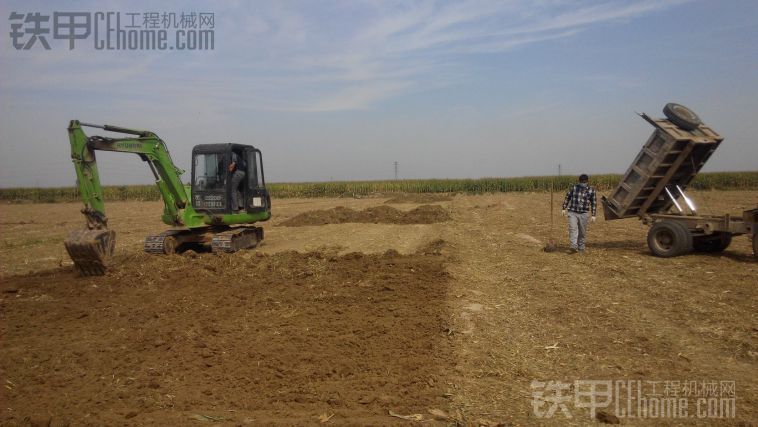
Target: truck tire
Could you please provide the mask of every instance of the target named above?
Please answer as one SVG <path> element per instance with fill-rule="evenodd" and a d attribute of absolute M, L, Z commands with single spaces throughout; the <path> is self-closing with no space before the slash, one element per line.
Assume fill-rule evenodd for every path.
<path fill-rule="evenodd" d="M 728 248 L 732 240 L 732 235 L 729 233 L 716 233 L 715 235 L 707 236 L 701 236 L 694 239 L 693 246 L 695 251 L 708 253 L 721 252 Z"/>
<path fill-rule="evenodd" d="M 689 230 L 682 224 L 676 221 L 664 220 L 653 224 L 648 233 L 647 243 L 652 253 L 656 256 L 665 258 L 678 256 L 692 251 L 693 247 L 693 238 Z"/>
<path fill-rule="evenodd" d="M 664 115 L 673 123 L 677 126 L 688 131 L 697 129 L 702 122 L 697 114 L 693 112 L 693 111 L 682 105 L 674 103 L 669 103 L 664 106 L 663 111 Z"/>

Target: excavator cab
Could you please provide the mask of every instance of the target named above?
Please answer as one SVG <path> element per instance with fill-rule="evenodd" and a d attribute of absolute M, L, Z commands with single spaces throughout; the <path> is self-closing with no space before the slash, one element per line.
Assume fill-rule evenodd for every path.
<path fill-rule="evenodd" d="M 249 145 L 231 144 L 205 144 L 194 146 L 192 154 L 192 207 L 199 212 L 206 212 L 212 215 L 247 213 L 257 213 L 270 211 L 271 205 L 270 197 L 266 189 L 261 151 Z M 234 162 L 236 166 L 235 172 L 229 166 Z M 244 176 L 237 174 L 235 179 L 236 170 L 243 172 Z"/>

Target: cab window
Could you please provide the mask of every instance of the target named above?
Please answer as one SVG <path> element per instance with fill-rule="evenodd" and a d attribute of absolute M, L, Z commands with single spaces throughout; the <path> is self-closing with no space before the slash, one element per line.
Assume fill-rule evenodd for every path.
<path fill-rule="evenodd" d="M 224 190 L 225 186 L 225 179 L 226 175 L 223 166 L 224 162 L 224 158 L 223 154 L 217 153 L 211 154 L 196 154 L 194 166 L 195 174 L 195 179 L 193 186 L 196 191 Z"/>

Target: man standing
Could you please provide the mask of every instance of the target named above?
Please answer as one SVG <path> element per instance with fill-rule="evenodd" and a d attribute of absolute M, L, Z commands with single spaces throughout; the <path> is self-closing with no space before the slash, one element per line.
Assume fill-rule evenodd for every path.
<path fill-rule="evenodd" d="M 244 179 L 246 174 L 245 175 L 246 166 L 243 158 L 234 151 L 232 153 L 232 160 L 228 167 L 231 174 L 231 182 L 232 192 L 231 197 L 232 211 L 236 212 L 240 209 L 239 200 L 241 195 L 240 192 L 240 185 Z"/>
<path fill-rule="evenodd" d="M 585 240 L 590 210 L 591 212 L 591 221 L 595 223 L 596 217 L 596 192 L 594 188 L 588 185 L 589 177 L 585 173 L 579 176 L 579 183 L 574 185 L 567 193 L 562 208 L 562 216 L 568 216 L 568 221 L 570 248 L 569 253 L 581 252 L 585 250 Z"/>

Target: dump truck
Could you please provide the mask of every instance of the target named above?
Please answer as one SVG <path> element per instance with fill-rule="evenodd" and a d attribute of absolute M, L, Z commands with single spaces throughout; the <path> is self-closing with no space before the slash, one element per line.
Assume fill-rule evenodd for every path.
<path fill-rule="evenodd" d="M 115 232 L 109 229 L 95 151 L 105 151 L 135 154 L 149 166 L 164 204 L 161 220 L 172 227 L 158 234 L 147 236 L 144 242 L 144 252 L 158 254 L 171 254 L 181 250 L 184 245 L 197 245 L 209 247 L 213 252 L 232 252 L 256 246 L 263 238 L 263 229 L 252 224 L 271 218 L 271 200 L 265 185 L 262 154 L 260 150 L 250 145 L 226 143 L 196 145 L 192 151 L 192 168 L 190 185 L 186 185 L 180 180 L 184 171 L 175 165 L 165 142 L 152 132 L 109 125 L 97 125 L 71 120 L 67 129 L 71 148 L 71 158 L 76 172 L 78 189 L 84 205 L 83 212 L 87 227 L 72 231 L 64 241 L 65 247 L 74 264 L 75 270 L 82 276 L 103 275 L 115 249 Z M 86 136 L 82 127 L 96 128 L 130 136 L 118 138 L 102 136 Z"/>
<path fill-rule="evenodd" d="M 663 110 L 665 118 L 654 119 L 643 113 L 638 114 L 655 129 L 610 195 L 602 199 L 605 220 L 614 220 L 637 217 L 650 227 L 647 238 L 647 244 L 653 254 L 660 257 L 674 257 L 694 251 L 707 252 L 721 252 L 730 245 L 733 236 L 746 234 L 752 242 L 754 256 L 758 257 L 758 208 L 747 210 L 737 215 L 699 215 L 693 200 L 686 193 L 686 189 L 724 139 L 719 134 L 702 122 L 698 115 L 688 108 L 676 103 L 668 103 Z"/>

